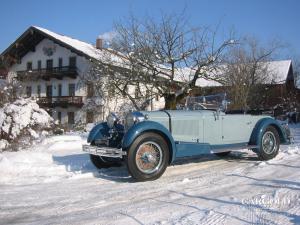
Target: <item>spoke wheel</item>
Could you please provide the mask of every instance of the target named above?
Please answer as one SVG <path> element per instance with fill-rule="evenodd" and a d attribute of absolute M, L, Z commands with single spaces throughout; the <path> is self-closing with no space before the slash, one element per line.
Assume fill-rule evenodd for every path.
<path fill-rule="evenodd" d="M 276 138 L 273 132 L 269 131 L 265 132 L 265 133 L 262 138 L 262 147 L 264 152 L 268 154 L 272 154 L 276 149 L 277 145 L 276 140 Z"/>
<path fill-rule="evenodd" d="M 158 170 L 161 165 L 162 161 L 162 150 L 160 146 L 156 143 L 152 141 L 150 141 L 143 143 L 138 149 L 136 155 L 136 162 L 138 169 L 142 172 L 146 174 L 150 174 Z"/>
<path fill-rule="evenodd" d="M 268 160 L 273 158 L 277 155 L 279 150 L 280 140 L 279 135 L 277 131 L 273 126 L 268 126 L 262 135 L 260 142 L 260 146 L 256 153 L 257 153 L 258 156 L 260 160 Z"/>
<path fill-rule="evenodd" d="M 126 158 L 126 163 L 128 170 L 131 175 L 135 180 L 140 181 L 154 180 L 158 178 L 163 174 L 167 167 L 169 162 L 169 148 L 167 143 L 164 138 L 160 135 L 155 133 L 149 132 L 150 133 L 145 133 L 138 137 L 132 144 L 128 150 Z"/>

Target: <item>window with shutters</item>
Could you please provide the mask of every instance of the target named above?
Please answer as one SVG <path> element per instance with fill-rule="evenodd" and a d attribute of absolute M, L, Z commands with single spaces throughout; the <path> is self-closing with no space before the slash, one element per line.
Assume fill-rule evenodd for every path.
<path fill-rule="evenodd" d="M 93 111 L 87 111 L 86 114 L 86 123 L 93 123 L 94 121 L 94 115 Z"/>
<path fill-rule="evenodd" d="M 58 87 L 58 96 L 61 97 L 62 95 L 62 84 L 59 84 Z"/>
<path fill-rule="evenodd" d="M 37 65 L 38 70 L 41 70 L 42 67 L 41 60 L 38 60 Z"/>
<path fill-rule="evenodd" d="M 31 97 L 32 93 L 32 87 L 31 86 L 27 86 L 26 89 L 26 95 L 27 97 Z"/>
<path fill-rule="evenodd" d="M 33 70 L 32 69 L 32 62 L 27 62 L 27 71 Z"/>
<path fill-rule="evenodd" d="M 46 96 L 48 97 L 52 97 L 52 85 L 47 85 L 46 88 Z"/>
<path fill-rule="evenodd" d="M 72 67 L 76 67 L 76 57 L 70 57 L 69 60 L 69 66 Z"/>
<path fill-rule="evenodd" d="M 60 124 L 61 124 L 61 119 L 62 115 L 61 117 L 61 112 L 58 112 L 57 114 L 57 118 Z"/>
<path fill-rule="evenodd" d="M 75 96 L 75 84 L 73 83 L 71 84 L 69 84 L 69 96 Z"/>
<path fill-rule="evenodd" d="M 63 66 L 63 59 L 61 58 L 57 59 L 59 60 L 58 62 L 58 66 L 60 70 Z"/>
<path fill-rule="evenodd" d="M 94 95 L 94 87 L 92 83 L 88 83 L 90 84 L 87 84 L 87 97 L 93 97 Z"/>
<path fill-rule="evenodd" d="M 41 86 L 39 85 L 37 85 L 37 94 L 39 98 L 41 95 Z"/>
<path fill-rule="evenodd" d="M 52 70 L 53 66 L 53 60 L 52 59 L 48 59 L 46 62 L 46 69 L 48 70 Z"/>
<path fill-rule="evenodd" d="M 75 123 L 74 116 L 74 112 L 68 112 L 68 124 L 74 124 Z"/>

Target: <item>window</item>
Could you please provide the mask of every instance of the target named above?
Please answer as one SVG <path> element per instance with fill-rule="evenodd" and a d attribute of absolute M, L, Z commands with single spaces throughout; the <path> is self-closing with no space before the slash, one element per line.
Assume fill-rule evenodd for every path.
<path fill-rule="evenodd" d="M 69 84 L 69 96 L 75 96 L 75 84 L 73 83 L 71 84 Z"/>
<path fill-rule="evenodd" d="M 41 86 L 39 85 L 37 85 L 37 94 L 39 98 L 41 95 Z"/>
<path fill-rule="evenodd" d="M 46 62 L 46 69 L 48 70 L 52 70 L 53 66 L 53 60 L 52 59 L 48 59 Z"/>
<path fill-rule="evenodd" d="M 60 125 L 61 123 L 61 112 L 57 112 L 57 118 L 59 122 Z"/>
<path fill-rule="evenodd" d="M 92 83 L 88 83 L 90 84 L 87 84 L 87 97 L 93 97 L 94 95 L 94 88 Z"/>
<path fill-rule="evenodd" d="M 94 121 L 94 115 L 93 111 L 87 111 L 86 114 L 86 123 L 93 123 Z"/>
<path fill-rule="evenodd" d="M 72 67 L 76 67 L 76 57 L 70 57 L 69 60 L 69 66 Z"/>
<path fill-rule="evenodd" d="M 58 65 L 58 66 L 60 70 L 63 66 L 63 59 L 61 58 L 59 58 Z"/>
<path fill-rule="evenodd" d="M 62 96 L 62 84 L 59 84 L 58 87 L 58 96 Z"/>
<path fill-rule="evenodd" d="M 26 95 L 27 97 L 31 97 L 32 93 L 32 87 L 31 86 L 27 86 L 26 89 Z"/>
<path fill-rule="evenodd" d="M 75 120 L 74 122 L 74 112 L 68 112 L 68 124 L 74 124 Z"/>
<path fill-rule="evenodd" d="M 39 61 L 36 63 L 38 63 L 37 66 L 38 70 L 41 70 L 41 60 L 37 60 Z"/>
<path fill-rule="evenodd" d="M 48 97 L 52 97 L 52 85 L 47 85 L 46 90 L 46 96 Z"/>
<path fill-rule="evenodd" d="M 27 62 L 27 68 L 28 72 L 30 70 L 32 70 L 32 62 Z"/>

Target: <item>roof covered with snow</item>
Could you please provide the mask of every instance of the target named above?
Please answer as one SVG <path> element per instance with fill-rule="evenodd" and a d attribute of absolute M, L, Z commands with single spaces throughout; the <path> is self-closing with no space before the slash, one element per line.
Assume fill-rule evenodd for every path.
<path fill-rule="evenodd" d="M 266 83 L 271 84 L 283 84 L 288 80 L 294 79 L 293 74 L 289 72 L 291 68 L 292 62 L 291 60 L 279 60 L 281 61 L 277 61 L 263 62 L 268 74 L 269 74 L 269 79 L 266 80 Z M 199 78 L 196 82 L 196 86 L 201 87 L 210 87 L 221 86 L 223 85 L 215 80 L 211 80 L 207 78 Z M 191 79 L 193 75 L 193 70 L 192 70 L 188 68 L 183 68 L 185 69 L 179 70 L 177 75 L 178 79 L 182 81 Z M 208 76 L 206 77 L 216 77 L 215 74 L 219 77 L 226 73 L 226 65 L 222 65 L 218 66 L 215 70 L 207 72 Z"/>
<path fill-rule="evenodd" d="M 98 49 L 93 45 L 76 39 L 63 35 L 47 30 L 47 29 L 36 26 L 33 27 L 59 41 L 64 43 L 81 52 L 85 55 L 98 60 L 102 60 L 107 58 L 109 55 L 109 57 L 113 56 L 115 60 L 119 60 L 119 57 L 112 53 L 107 49 L 103 48 L 104 49 Z"/>
<path fill-rule="evenodd" d="M 292 77 L 288 77 L 292 62 L 291 60 L 283 60 L 279 61 L 275 61 L 267 62 L 268 65 L 267 66 L 269 73 L 273 76 L 272 79 L 272 83 L 278 84 L 282 84 L 286 82 L 289 79 L 293 79 Z"/>
<path fill-rule="evenodd" d="M 118 54 L 111 49 L 104 48 L 98 49 L 93 45 L 86 42 L 53 32 L 44 28 L 36 26 L 31 26 L 15 41 L 0 55 L 12 57 L 11 56 L 19 57 L 23 57 L 27 52 L 31 50 L 30 48 L 24 49 L 24 46 L 28 45 L 29 46 L 36 45 L 40 41 L 45 38 L 52 40 L 60 45 L 70 49 L 80 55 L 84 56 L 88 58 L 95 59 L 99 61 L 110 63 L 122 63 L 123 59 L 120 54 Z M 21 49 L 19 43 L 23 43 Z"/>

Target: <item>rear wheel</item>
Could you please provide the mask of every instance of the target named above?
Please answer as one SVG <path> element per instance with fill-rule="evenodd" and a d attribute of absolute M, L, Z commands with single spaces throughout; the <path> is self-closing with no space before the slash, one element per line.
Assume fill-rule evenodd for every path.
<path fill-rule="evenodd" d="M 141 135 L 136 139 L 130 147 L 126 158 L 127 166 L 128 170 L 132 177 L 138 181 L 154 180 L 160 177 L 165 171 L 169 161 L 169 149 L 167 144 L 164 138 L 158 134 L 149 132 Z"/>
<path fill-rule="evenodd" d="M 274 127 L 270 126 L 264 131 L 264 132 L 261 138 L 259 149 L 258 148 L 257 154 L 260 160 L 268 160 L 273 158 L 277 155 L 279 150 L 280 140 L 277 130 Z"/>

